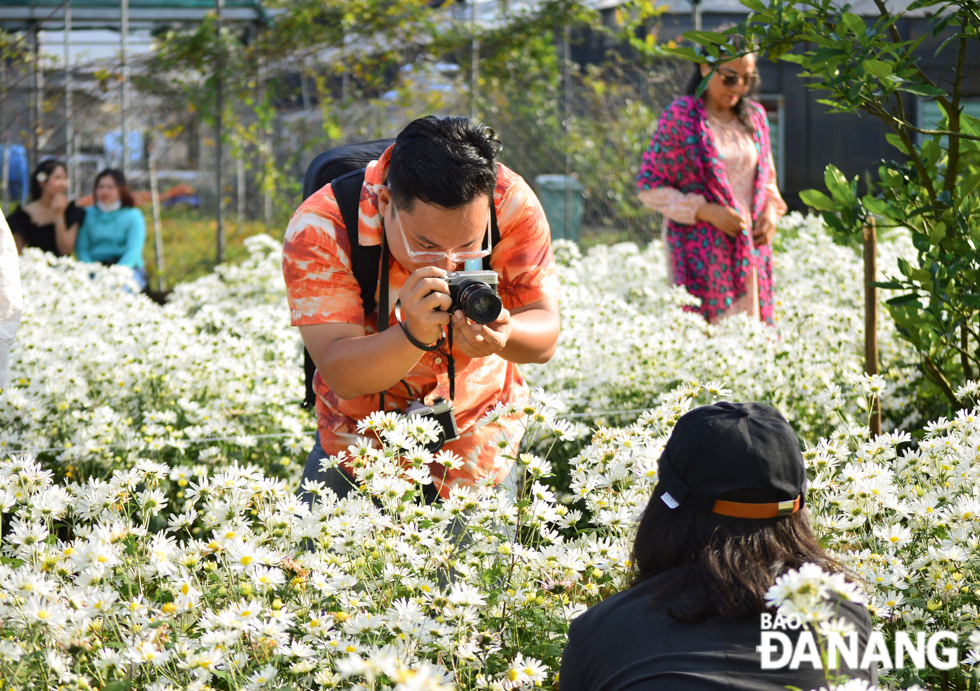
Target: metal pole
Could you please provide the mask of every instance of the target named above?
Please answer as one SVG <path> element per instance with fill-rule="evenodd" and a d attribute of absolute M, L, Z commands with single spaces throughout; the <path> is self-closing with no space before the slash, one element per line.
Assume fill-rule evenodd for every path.
<path fill-rule="evenodd" d="M 346 49 L 348 38 L 348 28 L 345 20 L 342 19 L 341 72 L 341 105 L 343 118 L 342 123 L 341 135 L 342 141 L 346 142 L 349 134 L 347 126 L 350 79 L 347 61 L 347 53 Z"/>
<path fill-rule="evenodd" d="M 478 117 L 479 72 L 480 49 L 480 41 L 477 32 L 477 19 L 478 15 L 477 4 L 477 0 L 471 0 L 471 23 L 472 45 L 471 82 L 471 88 L 470 119 L 476 121 Z"/>
<path fill-rule="evenodd" d="M 129 70 L 127 58 L 127 42 L 129 30 L 129 0 L 121 0 L 121 33 L 120 40 L 121 62 L 121 118 L 120 122 L 121 132 L 121 149 L 122 163 L 121 168 L 125 177 L 129 178 L 129 159 L 127 123 Z"/>
<path fill-rule="evenodd" d="M 873 218 L 869 218 L 867 224 L 863 229 L 864 245 L 863 249 L 865 273 L 865 336 L 866 374 L 873 375 L 878 373 L 878 345 L 877 332 L 878 312 L 877 289 L 873 284 L 877 279 L 876 244 L 876 230 Z M 869 424 L 872 438 L 881 434 L 881 410 L 880 397 L 874 401 Z"/>
<path fill-rule="evenodd" d="M 70 35 L 72 28 L 72 8 L 69 0 L 65 6 L 64 25 L 64 51 L 65 73 L 65 116 L 66 120 L 65 131 L 65 146 L 66 164 L 69 180 L 68 185 L 69 195 L 72 196 L 73 184 L 77 177 L 77 172 L 75 168 L 75 161 L 73 112 L 72 73 L 70 59 Z"/>
<path fill-rule="evenodd" d="M 570 25 L 566 24 L 563 30 L 564 95 L 564 126 L 566 139 L 565 144 L 565 173 L 564 180 L 565 184 L 564 197 L 564 224 L 562 236 L 566 239 L 571 239 L 570 228 L 570 205 L 571 155 L 571 135 L 570 131 L 571 109 L 571 82 Z"/>
<path fill-rule="evenodd" d="M 223 260 L 224 239 L 223 216 L 222 161 L 223 156 L 222 135 L 223 95 L 223 81 L 222 77 L 223 65 L 223 48 L 221 42 L 221 17 L 224 0 L 215 0 L 216 26 L 218 45 L 217 58 L 215 62 L 216 98 L 216 184 L 217 200 L 216 223 L 216 263 L 220 264 Z"/>
<path fill-rule="evenodd" d="M 701 21 L 700 0 L 691 0 L 692 12 L 692 24 L 695 31 L 701 31 Z"/>
<path fill-rule="evenodd" d="M 244 152 L 244 144 L 243 142 L 242 149 L 236 159 L 236 168 L 237 178 L 236 182 L 237 202 L 237 213 L 239 230 L 244 228 L 246 212 L 246 182 Z"/>
<path fill-rule="evenodd" d="M 267 232 L 271 231 L 272 219 L 272 199 L 271 176 L 272 164 L 271 160 L 272 154 L 272 145 L 271 124 L 270 122 L 262 143 L 263 189 L 263 216 Z M 265 99 L 267 94 L 267 69 L 264 59 L 260 57 L 259 64 L 259 78 L 260 98 Z"/>
<path fill-rule="evenodd" d="M 10 144 L 9 127 L 6 117 L 6 102 L 7 98 L 6 77 L 6 55 L 0 47 L 0 128 L 3 135 L 0 139 L 0 212 L 6 212 L 9 200 L 9 148 Z"/>
<path fill-rule="evenodd" d="M 43 73 L 40 62 L 40 31 L 34 31 L 32 40 L 34 65 L 34 80 L 31 105 L 31 165 L 32 171 L 40 163 L 40 138 L 43 132 Z"/>
<path fill-rule="evenodd" d="M 78 153 L 80 149 L 80 134 L 74 133 L 72 149 L 74 154 L 74 187 L 72 195 L 73 198 L 78 199 L 81 195 L 81 176 L 79 172 L 80 168 L 79 161 L 79 157 Z"/>
<path fill-rule="evenodd" d="M 156 141 L 151 144 L 149 155 L 149 167 L 151 190 L 151 198 L 154 224 L 155 244 L 155 260 L 158 284 L 158 290 L 162 292 L 165 290 L 164 269 L 164 258 L 162 236 L 162 228 L 158 179 L 156 164 Z"/>

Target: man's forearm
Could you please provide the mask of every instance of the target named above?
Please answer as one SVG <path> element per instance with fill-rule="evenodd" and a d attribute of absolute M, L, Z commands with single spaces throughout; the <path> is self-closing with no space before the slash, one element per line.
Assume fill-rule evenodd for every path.
<path fill-rule="evenodd" d="M 506 345 L 498 354 L 503 358 L 516 364 L 539 363 L 548 362 L 554 355 L 560 330 L 560 320 L 558 315 L 545 309 L 533 309 L 511 315 L 511 331 Z"/>
<path fill-rule="evenodd" d="M 321 376 L 333 392 L 342 399 L 350 399 L 361 395 L 374 394 L 388 389 L 397 384 L 418 362 L 423 352 L 410 343 L 400 328 L 396 326 L 378 334 L 339 339 L 331 343 L 319 354 L 308 348 Z"/>

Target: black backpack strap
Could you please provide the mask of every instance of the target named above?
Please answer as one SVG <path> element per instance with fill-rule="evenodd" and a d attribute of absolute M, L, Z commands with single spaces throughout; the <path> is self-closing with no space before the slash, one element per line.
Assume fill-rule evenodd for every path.
<path fill-rule="evenodd" d="M 344 175 L 332 181 L 331 186 L 346 228 L 351 249 L 352 270 L 360 288 L 364 314 L 366 315 L 372 312 L 376 306 L 374 294 L 378 284 L 381 253 L 381 246 L 363 246 L 359 245 L 358 222 L 359 202 L 366 169 L 361 169 Z"/>
<path fill-rule="evenodd" d="M 352 270 L 359 285 L 365 315 L 373 311 L 376 305 L 374 294 L 378 284 L 381 246 L 360 246 L 358 235 L 358 215 L 361 189 L 366 170 L 362 168 L 339 177 L 331 182 L 331 187 L 345 225 L 350 244 Z M 308 408 L 315 406 L 316 395 L 313 386 L 313 378 L 316 368 L 308 352 L 304 348 L 305 396 L 303 407 Z"/>
<path fill-rule="evenodd" d="M 492 248 L 497 246 L 500 241 L 500 231 L 498 226 L 496 213 L 495 204 L 491 203 L 491 230 Z M 491 270 L 490 263 L 490 257 L 488 256 L 483 259 L 483 270 Z"/>

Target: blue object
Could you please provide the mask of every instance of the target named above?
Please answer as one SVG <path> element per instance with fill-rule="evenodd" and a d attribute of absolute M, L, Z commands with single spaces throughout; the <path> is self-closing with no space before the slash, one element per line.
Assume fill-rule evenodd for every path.
<path fill-rule="evenodd" d="M 483 259 L 474 259 L 472 260 L 467 260 L 464 264 L 464 271 L 483 271 Z"/>
<path fill-rule="evenodd" d="M 9 186 L 8 190 L 10 199 L 22 203 L 26 203 L 29 192 L 29 169 L 27 152 L 23 145 L 10 145 L 7 149 L 0 145 L 0 166 L 2 166 L 5 157 L 9 157 Z M 0 180 L 2 180 L 2 168 L 0 168 Z"/>
<path fill-rule="evenodd" d="M 120 131 L 112 131 L 104 135 L 104 149 L 105 155 L 111 159 L 114 158 L 121 161 L 122 157 L 122 137 Z M 127 132 L 128 153 L 130 162 L 137 162 L 142 159 L 143 149 L 143 137 L 142 132 L 136 131 Z"/>
<path fill-rule="evenodd" d="M 100 211 L 96 205 L 86 209 L 85 219 L 79 230 L 75 249 L 79 261 L 91 263 L 96 262 L 114 263 L 136 269 L 144 267 L 143 250 L 146 234 L 143 213 L 137 208 L 123 208 L 107 214 Z"/>
<path fill-rule="evenodd" d="M 191 207 L 200 207 L 200 202 L 199 197 L 195 195 L 184 195 L 173 197 L 161 203 L 165 207 L 171 207 L 180 204 L 185 204 Z"/>

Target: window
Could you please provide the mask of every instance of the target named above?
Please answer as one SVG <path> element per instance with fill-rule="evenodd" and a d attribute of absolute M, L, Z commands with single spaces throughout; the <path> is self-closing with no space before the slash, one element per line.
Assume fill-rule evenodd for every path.
<path fill-rule="evenodd" d="M 935 100 L 918 99 L 917 117 L 918 125 L 921 129 L 937 129 L 942 116 L 940 108 Z M 962 112 L 980 120 L 980 98 L 961 99 Z M 920 146 L 930 135 L 917 134 L 917 142 Z"/>

